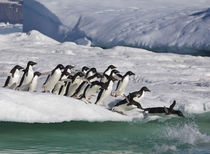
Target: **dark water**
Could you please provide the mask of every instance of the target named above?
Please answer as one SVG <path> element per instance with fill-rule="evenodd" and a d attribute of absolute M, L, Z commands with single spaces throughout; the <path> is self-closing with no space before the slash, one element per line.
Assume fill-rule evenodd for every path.
<path fill-rule="evenodd" d="M 174 118 L 166 119 L 162 118 L 157 120 L 150 121 L 144 120 L 138 120 L 131 122 L 84 122 L 86 121 L 44 124 L 32 123 L 34 124 L 26 123 L 2 122 L 0 124 L 0 153 L 210 153 L 210 113 L 204 113 L 206 114 L 192 115 L 187 118 Z"/>

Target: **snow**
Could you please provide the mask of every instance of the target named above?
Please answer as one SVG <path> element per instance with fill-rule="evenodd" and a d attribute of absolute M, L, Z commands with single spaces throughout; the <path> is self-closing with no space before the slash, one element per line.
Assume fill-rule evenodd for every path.
<path fill-rule="evenodd" d="M 23 5 L 23 11 L 24 19 L 23 30 L 27 32 L 34 29 L 61 42 L 68 41 L 72 41 L 81 44 L 88 44 L 91 40 L 92 46 L 107 48 L 118 46 L 128 46 L 148 49 L 160 52 L 170 52 L 203 55 L 209 55 L 210 47 L 210 31 L 209 27 L 210 23 L 210 10 L 208 6 L 210 6 L 210 0 L 171 0 L 167 1 L 157 0 L 133 0 L 129 1 L 125 0 L 105 0 L 107 1 L 89 0 L 84 1 L 82 0 L 59 0 L 26 0 Z"/>
<path fill-rule="evenodd" d="M 9 72 L 15 64 L 26 67 L 27 62 L 31 60 L 38 63 L 34 69 L 35 71 L 46 72 L 50 71 L 59 63 L 65 65 L 69 64 L 77 66 L 75 69 L 80 69 L 85 65 L 89 67 L 96 67 L 99 72 L 104 71 L 108 65 L 112 64 L 116 66 L 119 71 L 123 74 L 130 70 L 136 74 L 130 81 L 126 90 L 126 94 L 138 90 L 144 86 L 148 87 L 152 93 L 147 93 L 141 103 L 142 107 L 149 107 L 170 106 L 174 99 L 178 102 L 174 109 L 180 109 L 187 117 L 193 114 L 199 114 L 210 111 L 210 57 L 205 57 L 185 55 L 181 55 L 169 53 L 156 53 L 142 49 L 118 46 L 111 49 L 104 49 L 97 47 L 92 47 L 80 45 L 70 42 L 60 43 L 34 30 L 28 33 L 17 32 L 6 34 L 0 34 L 0 82 L 3 87 L 6 77 L 2 72 Z M 112 106 L 123 98 L 120 97 L 114 98 L 110 96 L 105 102 L 106 108 L 93 104 L 86 104 L 82 101 L 77 100 L 73 98 L 44 93 L 41 93 L 41 86 L 44 82 L 47 76 L 42 76 L 39 80 L 38 88 L 37 92 L 32 93 L 28 92 L 24 92 L 0 88 L 0 121 L 32 122 L 40 122 L 44 123 L 70 121 L 131 121 L 135 119 L 142 120 L 143 116 L 140 110 L 135 110 L 128 112 L 128 116 L 121 115 L 105 109 Z M 151 120 L 157 119 L 156 115 L 150 119 Z"/>

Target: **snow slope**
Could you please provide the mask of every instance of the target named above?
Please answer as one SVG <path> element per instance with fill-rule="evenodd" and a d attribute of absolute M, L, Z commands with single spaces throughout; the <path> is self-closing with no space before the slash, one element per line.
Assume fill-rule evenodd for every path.
<path fill-rule="evenodd" d="M 2 72 L 9 72 L 12 67 L 17 64 L 25 67 L 28 60 L 36 61 L 38 64 L 34 69 L 43 72 L 52 70 L 57 64 L 61 63 L 65 65 L 69 64 L 76 65 L 76 69 L 81 69 L 82 66 L 96 67 L 100 73 L 110 64 L 117 66 L 118 70 L 123 74 L 129 70 L 133 71 L 136 75 L 131 80 L 127 88 L 126 93 L 138 90 L 143 86 L 147 86 L 151 91 L 145 97 L 141 103 L 143 107 L 169 106 L 175 98 L 177 101 L 176 109 L 182 110 L 187 117 L 193 114 L 198 114 L 210 111 L 210 58 L 208 57 L 198 57 L 186 55 L 181 55 L 165 53 L 156 53 L 146 50 L 119 46 L 112 49 L 104 49 L 96 47 L 81 46 L 70 42 L 60 43 L 36 31 L 32 31 L 29 33 L 16 33 L 0 35 L 0 82 L 2 86 L 7 78 Z M 42 76 L 39 81 L 39 87 L 36 93 L 23 92 L 0 88 L 0 121 L 36 122 L 57 122 L 77 120 L 94 121 L 130 121 L 134 119 L 142 119 L 143 115 L 140 111 L 136 110 L 126 113 L 130 116 L 124 116 L 110 111 L 100 106 L 85 103 L 71 98 L 40 93 L 41 87 L 47 76 Z M 110 107 L 123 98 L 117 98 L 109 97 L 106 101 L 106 107 Z"/>
<path fill-rule="evenodd" d="M 76 0 L 26 0 L 23 5 L 23 11 L 24 19 L 23 30 L 27 32 L 34 29 L 61 42 L 68 41 L 72 41 L 84 44 L 91 40 L 93 46 L 98 46 L 108 48 L 119 45 L 150 49 L 154 51 L 182 53 L 202 55 L 209 55 L 210 47 L 210 31 L 209 27 L 210 23 L 210 0 L 171 0 L 167 1 L 157 0 L 129 0 L 108 0 L 104 1 L 92 0 Z"/>

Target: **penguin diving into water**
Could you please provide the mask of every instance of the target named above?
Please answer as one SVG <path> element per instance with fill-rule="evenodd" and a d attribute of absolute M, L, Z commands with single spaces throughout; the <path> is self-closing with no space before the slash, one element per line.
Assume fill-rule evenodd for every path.
<path fill-rule="evenodd" d="M 62 71 L 64 68 L 65 67 L 61 64 L 58 64 L 51 72 L 48 76 L 44 84 L 43 85 L 42 89 L 44 89 L 41 91 L 45 92 L 49 92 L 51 93 L 57 82 L 58 82 L 61 77 Z"/>
<path fill-rule="evenodd" d="M 130 95 L 124 97 L 126 98 L 124 99 L 119 102 L 113 107 L 112 106 L 112 110 L 117 112 L 124 113 L 125 111 L 129 111 L 134 109 L 136 108 L 143 109 L 140 103 L 139 103 L 142 98 L 144 97 L 144 93 L 146 92 L 150 92 L 150 91 L 147 87 L 143 87 L 138 91 L 136 91 L 128 94 Z"/>
<path fill-rule="evenodd" d="M 143 109 L 147 116 L 147 114 L 158 114 L 173 115 L 178 115 L 180 117 L 184 117 L 183 113 L 179 110 L 175 110 L 173 109 L 176 104 L 176 103 L 175 99 L 172 104 L 171 104 L 169 108 L 165 107 L 159 107 L 145 108 Z"/>
<path fill-rule="evenodd" d="M 15 66 L 14 66 L 8 75 L 8 76 L 5 83 L 3 87 L 11 89 L 14 89 L 17 85 L 20 79 L 20 70 L 24 68 L 18 65 Z"/>
<path fill-rule="evenodd" d="M 27 65 L 26 69 L 23 70 L 24 73 L 21 79 L 20 83 L 16 89 L 17 90 L 19 90 L 26 91 L 27 85 L 29 85 L 31 82 L 34 76 L 33 66 L 37 64 L 36 62 L 30 61 L 27 63 Z"/>

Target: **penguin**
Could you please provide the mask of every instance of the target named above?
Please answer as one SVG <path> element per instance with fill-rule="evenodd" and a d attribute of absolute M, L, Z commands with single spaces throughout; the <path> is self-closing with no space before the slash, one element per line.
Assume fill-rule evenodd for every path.
<path fill-rule="evenodd" d="M 88 85 L 92 84 L 92 82 L 97 81 L 97 80 L 102 78 L 102 75 L 96 72 L 95 74 L 87 78 L 87 81 L 83 81 L 79 86 L 75 92 L 72 96 L 72 97 L 79 98 L 80 98 L 80 97 L 84 92 L 84 91 Z"/>
<path fill-rule="evenodd" d="M 112 65 L 109 65 L 105 71 L 103 72 L 104 78 L 102 78 L 101 82 L 105 83 L 106 81 L 107 83 L 108 79 L 107 80 L 106 75 L 110 76 L 110 75 L 112 71 L 112 70 L 116 69 L 116 67 Z"/>
<path fill-rule="evenodd" d="M 83 66 L 81 71 L 85 74 L 86 74 L 89 69 L 87 66 Z"/>
<path fill-rule="evenodd" d="M 125 75 L 121 77 L 122 79 L 118 81 L 118 83 L 116 89 L 113 93 L 113 96 L 117 97 L 118 96 L 123 96 L 126 88 L 128 84 L 129 80 L 129 77 L 136 74 L 132 73 L 134 72 L 128 71 Z"/>
<path fill-rule="evenodd" d="M 172 114 L 174 115 L 178 115 L 180 117 L 185 117 L 181 111 L 179 110 L 175 110 L 173 109 L 176 104 L 176 103 L 175 99 L 172 104 L 171 104 L 169 108 L 165 107 L 160 107 L 146 108 L 143 109 L 146 114 L 159 114 L 172 115 Z"/>
<path fill-rule="evenodd" d="M 48 76 L 44 84 L 43 85 L 42 90 L 43 88 L 42 92 L 49 92 L 51 93 L 56 84 L 59 80 L 61 76 L 62 72 L 62 71 L 64 68 L 65 67 L 61 64 L 58 64 L 51 72 Z"/>
<path fill-rule="evenodd" d="M 72 73 L 72 69 L 75 67 L 71 65 L 66 65 L 64 71 L 63 70 L 64 74 L 66 72 L 68 72 L 69 74 Z"/>
<path fill-rule="evenodd" d="M 94 75 L 96 73 L 97 73 L 96 67 L 95 69 L 94 67 L 90 69 L 86 72 L 85 78 L 87 78 Z"/>
<path fill-rule="evenodd" d="M 52 93 L 58 95 L 60 92 L 61 91 L 60 88 L 65 85 L 65 81 L 61 81 L 67 79 L 68 77 L 71 73 L 71 70 L 75 67 L 71 65 L 67 65 L 64 69 L 64 71 L 63 71 L 59 80 L 56 84 L 52 91 Z"/>
<path fill-rule="evenodd" d="M 3 87 L 9 88 L 10 89 L 14 89 L 18 83 L 20 79 L 20 70 L 24 68 L 18 65 L 17 65 L 13 67 L 9 74 Z"/>
<path fill-rule="evenodd" d="M 136 108 L 143 109 L 140 103 L 139 103 L 140 101 L 143 97 L 145 92 L 150 92 L 150 91 L 147 87 L 143 87 L 138 91 L 136 91 L 128 94 L 130 95 L 124 97 L 126 98 L 122 100 L 115 105 L 112 109 L 114 111 L 120 112 L 123 113 L 124 111 L 128 111 L 132 110 Z"/>
<path fill-rule="evenodd" d="M 26 89 L 24 88 L 27 88 L 27 84 L 28 86 L 31 82 L 34 76 L 33 65 L 35 65 L 38 63 L 31 61 L 30 60 L 27 64 L 27 66 L 25 70 L 23 70 L 24 73 L 21 79 L 20 83 L 16 89 L 17 90 L 21 90 L 25 91 Z"/>
<path fill-rule="evenodd" d="M 29 90 L 27 91 L 31 92 L 35 92 L 37 87 L 38 81 L 39 76 L 41 76 L 41 73 L 40 72 L 36 72 L 35 71 L 34 76 L 29 86 Z"/>
<path fill-rule="evenodd" d="M 69 82 L 67 86 L 65 96 L 70 96 L 71 97 L 79 86 L 83 81 L 84 74 L 81 72 L 77 72 L 72 78 L 72 82 Z"/>
<path fill-rule="evenodd" d="M 114 83 L 114 81 L 118 80 L 112 76 L 114 73 L 118 73 L 120 71 L 114 70 L 113 71 L 110 76 L 107 76 L 108 80 L 105 84 L 106 88 L 105 89 L 101 89 L 97 97 L 97 99 L 95 103 L 96 104 L 104 106 L 102 105 L 104 105 L 103 103 L 104 99 L 105 99 L 109 96 L 111 95 Z"/>
<path fill-rule="evenodd" d="M 90 100 L 93 95 L 97 93 L 98 93 L 99 90 L 106 89 L 107 85 L 104 84 L 104 83 L 97 81 L 95 81 L 93 82 L 86 87 L 83 93 L 79 99 L 85 98 L 89 103 L 91 103 Z"/>
<path fill-rule="evenodd" d="M 62 81 L 66 79 L 67 79 L 69 75 L 70 75 L 68 71 L 64 69 L 64 71 L 63 71 L 59 80 L 56 84 L 52 91 L 52 93 L 58 95 L 60 91 L 60 88 L 64 85 L 66 84 L 64 82 L 66 81 Z"/>

